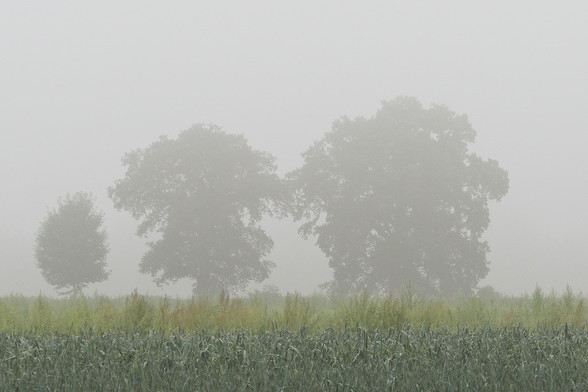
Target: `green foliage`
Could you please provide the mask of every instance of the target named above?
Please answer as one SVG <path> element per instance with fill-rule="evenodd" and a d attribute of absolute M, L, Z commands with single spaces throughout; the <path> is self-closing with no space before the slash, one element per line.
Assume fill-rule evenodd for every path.
<path fill-rule="evenodd" d="M 362 327 L 372 329 L 382 327 L 381 323 L 382 321 L 380 317 L 381 313 L 378 311 L 384 308 L 378 298 L 373 298 L 368 295 L 367 292 L 365 292 L 349 299 L 345 302 L 340 310 L 342 313 L 338 314 L 338 319 L 345 320 L 350 325 L 356 327 Z M 388 307 L 393 308 L 394 304 L 390 303 Z"/>
<path fill-rule="evenodd" d="M 288 294 L 285 299 L 283 318 L 283 325 L 280 327 L 291 330 L 296 330 L 302 328 L 306 328 L 313 324 L 313 318 L 314 312 L 311 306 L 310 300 L 301 296 L 298 292 L 294 294 Z"/>
<path fill-rule="evenodd" d="M 133 151 L 124 156 L 123 163 L 127 170 L 124 178 L 118 180 L 108 191 L 117 209 L 129 211 L 134 218 L 141 220 L 136 234 L 144 236 L 154 233 L 160 238 L 148 243 L 149 247 L 140 264 L 141 272 L 150 274 L 158 284 L 189 277 L 194 281 L 194 292 L 200 295 L 217 295 L 222 291 L 237 291 L 251 281 L 259 282 L 266 279 L 273 264 L 266 258 L 273 247 L 273 241 L 258 225 L 264 214 L 271 214 L 275 206 L 281 203 L 282 195 L 281 186 L 272 155 L 252 149 L 243 136 L 227 134 L 215 126 L 196 125 L 178 135 L 177 139 L 162 137 L 146 149 Z"/>
<path fill-rule="evenodd" d="M 306 297 L 296 293 L 265 301 L 258 293 L 244 298 L 233 298 L 224 292 L 215 299 L 205 297 L 186 299 L 144 296 L 135 291 L 130 295 L 122 298 L 92 297 L 81 296 L 64 299 L 52 299 L 40 295 L 33 298 L 11 296 L 0 299 L 0 331 L 14 331 L 29 330 L 66 332 L 74 330 L 119 330 L 144 334 L 154 330 L 168 334 L 174 331 L 264 331 L 285 330 L 315 333 L 328 329 L 341 330 L 356 328 L 387 330 L 408 327 L 432 330 L 445 329 L 455 331 L 462 326 L 478 327 L 522 327 L 534 330 L 558 328 L 566 324 L 573 328 L 587 327 L 588 314 L 583 297 L 568 290 L 562 295 L 541 296 L 541 307 L 537 305 L 538 298 L 537 291 L 532 295 L 515 298 L 505 296 L 490 300 L 478 297 L 457 297 L 451 300 L 434 299 L 418 296 L 410 290 L 405 290 L 400 296 L 371 296 L 367 292 L 346 298 L 332 298 L 318 295 Z"/>
<path fill-rule="evenodd" d="M 539 289 L 530 295 L 516 298 L 504 296 L 496 298 L 456 297 L 451 300 L 431 299 L 407 289 L 399 296 L 373 296 L 366 292 L 347 298 L 290 294 L 278 298 L 276 292 L 255 293 L 247 298 L 232 298 L 224 291 L 215 299 L 204 297 L 185 300 L 144 296 L 135 291 L 124 298 L 89 297 L 79 296 L 65 299 L 13 296 L 0 298 L 0 390 L 130 390 L 153 391 L 217 390 L 392 391 L 466 390 L 495 391 L 557 390 L 584 391 L 588 389 L 588 336 L 585 332 L 588 320 L 583 297 L 568 289 L 561 295 L 546 295 Z"/>
<path fill-rule="evenodd" d="M 133 331 L 147 331 L 153 327 L 153 320 L 154 312 L 153 308 L 149 303 L 146 297 L 139 295 L 138 291 L 135 289 L 131 295 L 125 299 L 125 306 L 123 312 L 123 325 L 127 328 L 129 328 Z"/>
<path fill-rule="evenodd" d="M 314 334 L 302 334 L 285 331 L 190 333 L 176 331 L 170 334 L 81 331 L 66 333 L 0 333 L 0 390 L 9 391 L 188 391 L 457 391 L 588 391 L 588 335 L 583 331 L 565 327 L 537 332 L 518 327 L 500 328 L 460 328 L 454 331 L 405 328 L 378 330 L 351 328 L 337 332 L 331 329 Z"/>
<path fill-rule="evenodd" d="M 41 331 L 50 330 L 52 326 L 52 310 L 47 299 L 40 294 L 34 301 L 31 310 L 31 326 L 34 330 Z"/>
<path fill-rule="evenodd" d="M 51 210 L 41 224 L 36 237 L 35 256 L 37 264 L 47 282 L 56 287 L 63 294 L 70 294 L 79 295 L 87 284 L 107 280 L 108 274 L 105 269 L 108 251 L 107 234 L 102 227 L 103 221 L 103 214 L 95 210 L 91 194 L 80 192 L 59 200 L 57 209 Z"/>
<path fill-rule="evenodd" d="M 334 123 L 333 128 L 303 154 L 304 162 L 302 167 L 288 174 L 287 178 L 293 197 L 290 209 L 295 219 L 304 221 L 299 230 L 305 236 L 316 235 L 317 244 L 329 259 L 329 265 L 334 271 L 334 279 L 330 286 L 332 292 L 338 294 L 359 293 L 366 289 L 380 293 L 398 293 L 408 281 L 416 289 L 429 295 L 472 294 L 478 282 L 488 271 L 486 256 L 489 247 L 481 238 L 489 223 L 488 201 L 501 199 L 508 191 L 508 174 L 494 160 L 484 160 L 467 149 L 475 141 L 475 133 L 465 116 L 459 116 L 440 105 L 425 110 L 415 98 L 398 98 L 384 103 L 373 118 L 342 119 Z"/>

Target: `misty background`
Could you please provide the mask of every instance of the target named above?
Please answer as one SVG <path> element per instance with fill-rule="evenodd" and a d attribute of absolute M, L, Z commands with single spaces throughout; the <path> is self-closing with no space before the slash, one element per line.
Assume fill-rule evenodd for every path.
<path fill-rule="evenodd" d="M 253 147 L 274 154 L 282 174 L 302 164 L 301 153 L 324 134 L 338 117 L 373 116 L 381 102 L 401 95 L 416 96 L 426 108 L 433 103 L 446 105 L 455 112 L 467 114 L 479 137 L 472 149 L 483 157 L 497 159 L 510 175 L 510 191 L 500 203 L 491 203 L 491 223 L 485 237 L 490 243 L 490 273 L 479 285 L 489 284 L 502 293 L 515 294 L 532 291 L 536 285 L 561 292 L 568 284 L 576 291 L 588 292 L 588 256 L 588 115 L 588 6 L 582 2 L 365 1 L 361 2 L 327 0 L 294 2 L 257 1 L 139 2 L 1 1 L 0 10 L 0 296 L 12 293 L 55 295 L 33 262 L 34 237 L 40 222 L 62 194 L 89 191 L 97 197 L 97 207 L 105 212 L 105 225 L 110 238 L 109 281 L 89 286 L 87 293 L 128 294 L 135 288 L 148 294 L 192 295 L 189 281 L 159 288 L 145 275 L 138 274 L 138 263 L 145 250 L 145 240 L 134 235 L 137 223 L 128 214 L 115 211 L 105 189 L 125 173 L 120 161 L 124 152 L 146 147 L 163 134 L 173 137 L 195 123 L 215 123 L 229 133 L 243 133 Z M 276 243 L 270 257 L 277 265 L 267 283 L 283 290 L 310 294 L 332 277 L 326 259 L 312 241 L 301 240 L 291 220 L 267 220 L 264 226 Z"/>

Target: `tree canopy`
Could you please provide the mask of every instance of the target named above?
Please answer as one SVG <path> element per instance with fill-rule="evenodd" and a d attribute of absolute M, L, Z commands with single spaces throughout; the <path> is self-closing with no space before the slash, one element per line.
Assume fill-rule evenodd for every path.
<path fill-rule="evenodd" d="M 408 285 L 424 293 L 450 295 L 458 292 L 469 293 L 488 272 L 487 254 L 489 247 L 482 237 L 490 222 L 488 204 L 490 200 L 499 200 L 509 191 L 508 173 L 494 160 L 485 160 L 468 150 L 477 135 L 465 115 L 457 115 L 443 106 L 434 106 L 425 110 L 416 98 L 399 98 L 385 103 L 372 118 L 341 119 L 333 123 L 333 128 L 303 154 L 304 165 L 287 176 L 293 196 L 291 210 L 295 219 L 303 222 L 298 231 L 305 236 L 316 235 L 318 245 L 328 258 L 335 275 L 329 287 L 335 293 L 349 293 L 368 289 L 383 292 L 399 290 Z"/>
<path fill-rule="evenodd" d="M 40 269 L 46 281 L 57 288 L 61 294 L 79 294 L 90 283 L 103 281 L 107 279 L 109 273 L 105 270 L 106 264 L 106 258 L 109 250 L 106 231 L 102 228 L 103 220 L 103 214 L 95 210 L 91 194 L 80 192 L 58 201 L 58 207 L 50 211 L 42 222 L 36 236 L 35 256 L 37 265 Z"/>
<path fill-rule="evenodd" d="M 258 225 L 264 214 L 271 214 L 275 205 L 281 200 L 281 182 L 277 175 L 273 157 L 267 153 L 252 149 L 243 136 L 228 134 L 216 126 L 198 124 L 183 132 L 175 139 L 162 137 L 145 149 L 139 149 L 126 154 L 122 160 L 127 173 L 108 190 L 116 209 L 129 211 L 135 219 L 141 220 L 136 233 L 141 236 L 155 235 L 156 239 L 148 242 L 149 251 L 141 259 L 140 272 L 151 274 L 158 285 L 186 277 L 194 281 L 194 293 L 205 295 L 240 289 L 251 281 L 261 281 L 267 277 L 273 264 L 267 258 L 273 246 L 272 240 Z"/>

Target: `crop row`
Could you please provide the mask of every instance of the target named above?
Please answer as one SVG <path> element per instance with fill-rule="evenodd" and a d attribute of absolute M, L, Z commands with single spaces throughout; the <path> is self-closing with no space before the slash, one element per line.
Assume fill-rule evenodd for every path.
<path fill-rule="evenodd" d="M 430 391 L 457 391 L 461 390 L 494 391 L 554 390 L 588 391 L 588 335 L 582 331 L 565 328 L 559 330 L 533 331 L 520 328 L 479 328 L 474 331 L 462 328 L 455 332 L 407 328 L 382 331 L 350 328 L 342 331 L 326 330 L 321 333 L 307 334 L 303 329 L 294 333 L 286 331 L 263 332 L 146 334 L 114 332 L 102 333 L 88 331 L 75 334 L 52 333 L 48 334 L 0 333 L 0 391 L 102 391 Z"/>

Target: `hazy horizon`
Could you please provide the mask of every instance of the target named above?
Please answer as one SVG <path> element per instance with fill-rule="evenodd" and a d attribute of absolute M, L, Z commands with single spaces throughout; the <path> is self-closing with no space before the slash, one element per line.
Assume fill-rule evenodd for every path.
<path fill-rule="evenodd" d="M 460 1 L 439 2 L 330 1 L 298 2 L 288 6 L 269 1 L 237 2 L 104 2 L 87 4 L 62 1 L 22 3 L 9 0 L 0 4 L 0 130 L 2 191 L 0 197 L 0 294 L 56 295 L 33 262 L 34 237 L 40 222 L 61 196 L 79 191 L 93 192 L 110 236 L 109 280 L 85 290 L 110 295 L 128 294 L 134 289 L 156 295 L 191 296 L 189 281 L 159 288 L 145 275 L 138 274 L 138 263 L 144 251 L 144 240 L 135 236 L 136 223 L 128 214 L 115 211 L 105 189 L 125 173 L 120 161 L 123 153 L 148 146 L 161 135 L 175 136 L 195 123 L 214 123 L 231 133 L 244 134 L 253 147 L 274 154 L 282 174 L 302 164 L 301 153 L 324 134 L 338 117 L 372 117 L 382 102 L 400 96 L 416 96 L 425 107 L 439 103 L 458 113 L 467 114 L 478 136 L 472 149 L 485 158 L 496 159 L 510 174 L 510 190 L 502 201 L 490 205 L 491 223 L 486 236 L 490 244 L 490 273 L 481 283 L 509 295 L 532 291 L 536 285 L 561 292 L 569 284 L 574 291 L 588 292 L 584 277 L 588 274 L 588 203 L 588 153 L 588 119 L 583 110 L 588 98 L 588 6 L 578 2 L 539 3 L 530 1 L 479 3 Z M 293 222 L 267 219 L 266 229 L 276 242 L 271 257 L 277 267 L 266 282 L 283 290 L 310 294 L 331 277 L 326 259 L 312 242 L 299 239 Z"/>

